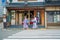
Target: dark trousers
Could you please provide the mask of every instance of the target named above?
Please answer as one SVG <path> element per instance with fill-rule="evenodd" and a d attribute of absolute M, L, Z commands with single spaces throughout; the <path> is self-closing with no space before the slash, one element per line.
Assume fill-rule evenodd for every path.
<path fill-rule="evenodd" d="M 8 23 L 4 22 L 4 28 L 7 28 L 7 24 Z"/>

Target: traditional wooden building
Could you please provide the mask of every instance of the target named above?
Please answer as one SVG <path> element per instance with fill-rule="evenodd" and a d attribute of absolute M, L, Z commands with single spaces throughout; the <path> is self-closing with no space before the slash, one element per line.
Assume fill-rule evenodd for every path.
<path fill-rule="evenodd" d="M 48 26 L 56 26 L 54 25 L 58 26 L 59 25 L 60 27 L 60 4 L 59 3 L 60 1 L 59 1 L 56 3 L 55 1 L 49 0 L 7 0 L 6 2 L 6 6 L 4 8 L 5 13 L 4 11 L 4 13 L 6 17 L 3 18 L 6 19 L 7 26 L 11 27 L 12 25 L 12 27 L 17 26 L 18 27 L 21 26 L 22 28 L 22 22 L 24 18 L 24 16 L 27 16 L 30 21 L 33 16 L 37 16 L 39 20 L 38 19 L 38 24 L 37 24 L 39 28 L 48 28 Z M 20 26 L 18 26 L 18 25 L 19 25 Z"/>
<path fill-rule="evenodd" d="M 50 28 L 55 28 L 53 27 L 58 28 L 60 27 L 60 0 L 46 0 L 45 3 L 46 1 L 46 5 L 45 9 L 47 17 L 46 16 L 47 22 L 47 27 Z"/>

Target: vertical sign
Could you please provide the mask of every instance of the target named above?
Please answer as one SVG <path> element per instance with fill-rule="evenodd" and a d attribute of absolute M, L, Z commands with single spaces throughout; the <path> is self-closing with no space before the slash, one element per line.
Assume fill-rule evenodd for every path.
<path fill-rule="evenodd" d="M 2 6 L 5 6 L 6 2 L 6 0 L 1 0 L 2 2 Z"/>

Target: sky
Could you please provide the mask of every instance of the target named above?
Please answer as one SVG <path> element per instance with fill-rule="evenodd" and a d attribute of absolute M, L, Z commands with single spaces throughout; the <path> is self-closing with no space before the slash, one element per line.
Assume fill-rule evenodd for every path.
<path fill-rule="evenodd" d="M 3 13 L 3 9 L 1 0 L 0 1 L 0 15 L 1 17 Z"/>

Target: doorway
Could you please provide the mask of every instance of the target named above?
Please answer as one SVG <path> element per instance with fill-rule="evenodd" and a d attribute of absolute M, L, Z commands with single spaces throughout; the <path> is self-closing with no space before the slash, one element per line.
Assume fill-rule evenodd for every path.
<path fill-rule="evenodd" d="M 32 19 L 34 15 L 34 11 L 24 11 L 24 13 L 22 15 L 22 20 L 23 22 L 25 15 L 30 22 L 31 21 L 31 19 Z M 29 21 L 29 25 L 30 23 Z"/>
<path fill-rule="evenodd" d="M 22 10 L 24 11 L 20 10 L 16 10 L 14 14 L 15 16 L 14 15 L 14 20 L 11 21 L 11 25 L 12 25 L 13 22 L 12 21 L 14 21 L 14 24 L 13 25 L 17 26 L 18 24 L 19 26 L 23 24 L 22 23 L 24 19 L 25 15 L 27 17 L 29 21 L 35 16 L 38 17 L 37 24 L 39 27 L 40 29 L 41 27 L 44 28 L 41 26 L 44 26 L 44 11 L 43 10 L 39 11 L 35 10 L 37 11 L 31 10 Z M 29 23 L 30 25 L 30 22 Z M 31 28 L 31 27 L 30 26 L 30 28 Z"/>
<path fill-rule="evenodd" d="M 18 11 L 20 12 L 16 13 L 16 25 L 22 25 L 22 23 L 24 19 L 25 15 L 29 21 L 31 20 L 34 15 L 34 11 Z M 29 24 L 30 24 L 30 23 L 29 22 Z"/>

